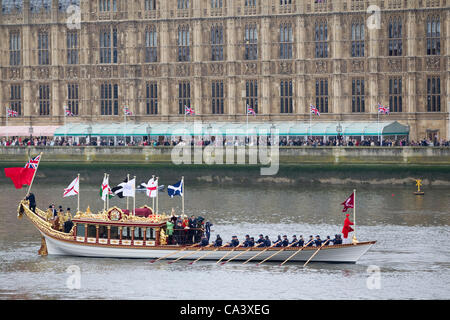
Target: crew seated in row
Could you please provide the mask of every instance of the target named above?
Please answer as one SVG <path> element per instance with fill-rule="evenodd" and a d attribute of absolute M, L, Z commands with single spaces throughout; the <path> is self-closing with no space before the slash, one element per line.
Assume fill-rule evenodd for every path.
<path fill-rule="evenodd" d="M 272 247 L 270 246 L 279 247 L 301 247 L 305 246 L 310 247 L 321 247 L 322 245 L 327 246 L 331 244 L 336 245 L 342 244 L 342 240 L 341 235 L 336 234 L 334 239 L 331 239 L 329 235 L 325 240 L 322 240 L 318 234 L 314 240 L 312 235 L 310 236 L 308 241 L 306 243 L 302 235 L 301 235 L 298 240 L 296 235 L 294 235 L 291 242 L 289 242 L 288 238 L 285 234 L 283 237 L 279 236 L 277 240 L 272 242 L 268 236 L 264 236 L 260 233 L 259 238 L 255 243 L 254 238 L 246 235 L 244 241 L 241 246 L 237 236 L 232 236 L 232 240 L 224 245 L 224 247 L 236 247 L 240 246 L 245 247 Z M 219 234 L 217 238 L 214 243 L 214 247 L 221 247 L 223 242 Z M 205 246 L 210 244 L 206 238 L 202 237 L 201 245 Z"/>

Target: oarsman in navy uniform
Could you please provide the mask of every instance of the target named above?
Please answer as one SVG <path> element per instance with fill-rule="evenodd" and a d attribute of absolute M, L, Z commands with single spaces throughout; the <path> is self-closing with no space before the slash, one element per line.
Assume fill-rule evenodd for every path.
<path fill-rule="evenodd" d="M 309 239 L 308 243 L 309 242 L 307 246 L 310 247 L 312 247 L 314 244 L 314 240 L 312 235 L 310 235 Z"/>
<path fill-rule="evenodd" d="M 254 237 L 251 237 L 248 244 L 248 247 L 254 247 L 255 246 L 255 242 Z"/>
<path fill-rule="evenodd" d="M 330 236 L 327 236 L 327 238 L 324 242 L 324 246 L 328 246 L 329 245 L 331 241 Z"/>
<path fill-rule="evenodd" d="M 289 240 L 287 239 L 287 235 L 285 235 L 284 234 L 283 239 L 281 243 L 283 247 L 287 247 L 289 244 Z"/>
<path fill-rule="evenodd" d="M 265 247 L 270 247 L 271 245 L 271 241 L 268 236 L 265 236 L 265 240 L 264 241 Z"/>
<path fill-rule="evenodd" d="M 204 247 L 209 245 L 209 243 L 208 239 L 204 236 L 202 236 L 200 244 L 200 246 Z"/>
<path fill-rule="evenodd" d="M 296 236 L 297 235 L 293 235 L 293 238 L 291 244 L 290 242 L 291 246 L 292 247 L 297 247 L 298 245 L 298 240 Z"/>
<path fill-rule="evenodd" d="M 256 241 L 257 247 L 263 247 L 265 246 L 265 242 L 264 237 L 261 233 L 259 236 L 259 239 Z"/>
<path fill-rule="evenodd" d="M 276 247 L 281 247 L 282 245 L 282 240 L 280 235 L 279 234 L 277 240 L 272 243 L 277 245 L 274 246 Z"/>
<path fill-rule="evenodd" d="M 232 239 L 230 243 L 230 247 L 238 247 L 239 245 L 239 241 L 237 237 L 238 236 L 232 236 Z"/>
<path fill-rule="evenodd" d="M 302 235 L 300 235 L 298 242 L 298 246 L 301 247 L 305 246 L 304 245 L 304 239 Z"/>
<path fill-rule="evenodd" d="M 248 247 L 250 246 L 249 244 L 250 240 L 250 236 L 248 235 L 245 236 L 244 244 L 243 242 L 244 247 Z"/>
<path fill-rule="evenodd" d="M 320 247 L 322 244 L 322 240 L 321 240 L 319 235 L 317 235 L 315 240 L 314 241 L 314 242 L 316 246 L 316 247 Z"/>
<path fill-rule="evenodd" d="M 209 242 L 210 237 L 211 227 L 214 225 L 208 221 L 205 224 L 205 231 L 206 237 L 208 240 Z"/>
<path fill-rule="evenodd" d="M 222 245 L 222 240 L 220 236 L 221 235 L 217 235 L 217 237 L 214 243 L 214 247 L 221 247 Z"/>

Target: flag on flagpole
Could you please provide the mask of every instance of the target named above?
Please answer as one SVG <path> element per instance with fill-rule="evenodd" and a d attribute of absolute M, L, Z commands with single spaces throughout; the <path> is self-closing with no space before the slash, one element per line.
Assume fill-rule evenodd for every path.
<path fill-rule="evenodd" d="M 168 195 L 172 198 L 175 196 L 183 196 L 183 184 L 182 180 L 177 183 L 173 185 L 169 185 L 168 188 Z"/>
<path fill-rule="evenodd" d="M 378 106 L 378 112 L 384 114 L 390 114 L 390 107 L 386 106 L 382 106 L 380 103 Z"/>
<path fill-rule="evenodd" d="M 247 114 L 252 115 L 256 115 L 256 113 L 254 109 L 248 105 L 247 106 Z"/>
<path fill-rule="evenodd" d="M 317 107 L 316 107 L 311 104 L 310 107 L 311 114 L 314 114 L 320 117 L 320 113 Z"/>
<path fill-rule="evenodd" d="M 41 155 L 39 155 L 29 160 L 25 166 L 25 168 L 29 168 L 32 169 L 37 170 L 41 159 Z"/>
<path fill-rule="evenodd" d="M 29 186 L 31 183 L 33 179 L 35 173 L 35 169 L 25 168 L 6 168 L 4 169 L 5 175 L 6 177 L 11 179 L 16 189 L 21 189 L 25 185 Z"/>
<path fill-rule="evenodd" d="M 193 107 L 191 107 L 185 106 L 185 114 L 188 115 L 195 115 L 195 112 Z"/>
<path fill-rule="evenodd" d="M 70 108 L 66 107 L 65 110 L 65 115 L 71 117 L 75 116 L 74 115 L 71 111 Z"/>
<path fill-rule="evenodd" d="M 79 194 L 79 177 L 76 178 L 76 179 L 72 181 L 72 182 L 64 191 L 63 197 L 66 198 L 66 197 L 75 196 Z"/>
<path fill-rule="evenodd" d="M 14 110 L 13 110 L 10 108 L 8 108 L 7 111 L 7 116 L 10 117 L 18 117 L 18 112 Z"/>
<path fill-rule="evenodd" d="M 158 181 L 153 178 L 151 178 L 146 185 L 146 193 L 148 197 L 152 198 L 156 198 L 158 194 Z"/>
<path fill-rule="evenodd" d="M 124 185 L 128 182 L 128 178 L 125 178 L 124 181 L 117 186 L 113 188 L 112 189 L 113 194 L 117 195 L 120 199 L 124 198 L 123 192 L 124 188 Z"/>
<path fill-rule="evenodd" d="M 105 201 L 108 196 L 110 200 L 114 195 L 109 185 L 109 179 L 107 175 L 105 175 L 100 190 L 100 196 L 104 202 Z"/>
<path fill-rule="evenodd" d="M 135 189 L 136 189 L 135 185 L 136 179 L 133 179 L 123 184 L 123 196 L 126 197 L 135 197 Z"/>
<path fill-rule="evenodd" d="M 348 198 L 347 199 L 347 200 L 342 203 L 343 207 L 344 205 L 343 212 L 348 212 L 346 211 L 350 208 L 354 208 L 354 201 L 355 193 L 351 193 L 353 194 Z"/>
<path fill-rule="evenodd" d="M 130 111 L 128 106 L 124 106 L 124 114 L 128 116 L 129 116 L 133 115 L 131 111 Z"/>

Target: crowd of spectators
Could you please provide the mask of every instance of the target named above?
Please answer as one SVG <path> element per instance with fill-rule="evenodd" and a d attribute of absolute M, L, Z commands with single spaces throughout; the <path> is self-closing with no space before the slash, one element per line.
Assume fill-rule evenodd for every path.
<path fill-rule="evenodd" d="M 210 145 L 219 146 L 255 146 L 259 145 L 259 139 L 255 137 L 246 138 L 246 137 L 222 139 L 216 139 L 207 137 L 193 138 L 187 141 L 181 137 L 173 138 L 167 138 L 156 140 L 151 140 L 146 137 L 131 139 L 129 136 L 125 141 L 124 137 L 117 137 L 115 141 L 111 138 L 91 139 L 91 143 L 87 138 L 76 139 L 69 137 L 40 137 L 28 138 L 12 137 L 8 138 L 3 137 L 0 141 L 3 147 L 49 146 L 140 146 L 167 147 L 179 145 L 206 146 Z M 312 138 L 302 137 L 279 137 L 278 142 L 279 146 L 283 147 L 294 146 L 307 146 L 311 147 L 332 146 L 357 147 L 360 146 L 381 146 L 377 137 L 367 137 L 363 139 L 330 137 L 322 138 L 316 137 Z M 404 138 L 396 139 L 387 138 L 382 140 L 382 146 L 387 147 L 419 146 L 426 147 L 434 146 L 439 147 L 450 147 L 450 141 L 442 139 L 436 139 L 432 140 L 424 138 L 416 141 Z M 269 138 L 264 144 L 270 146 L 272 140 Z"/>

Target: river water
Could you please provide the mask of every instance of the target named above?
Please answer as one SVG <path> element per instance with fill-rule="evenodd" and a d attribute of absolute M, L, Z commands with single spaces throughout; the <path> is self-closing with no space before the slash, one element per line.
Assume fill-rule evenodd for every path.
<path fill-rule="evenodd" d="M 18 220 L 16 216 L 17 205 L 26 190 L 17 191 L 3 177 L 0 182 L 0 299 L 180 299 L 187 300 L 258 299 L 273 300 L 324 299 L 450 299 L 450 251 L 448 247 L 450 238 L 450 206 L 449 187 L 428 187 L 424 197 L 413 196 L 414 186 L 357 186 L 357 231 L 359 240 L 378 240 L 377 244 L 355 264 L 335 264 L 311 263 L 305 268 L 300 264 L 288 264 L 280 268 L 278 263 L 266 263 L 258 267 L 250 263 L 244 266 L 239 261 L 220 266 L 212 262 L 199 262 L 195 265 L 179 262 L 170 265 L 165 262 L 153 264 L 146 260 L 78 258 L 74 257 L 41 257 L 36 254 L 40 244 L 40 235 L 27 219 Z M 315 184 L 299 187 L 265 184 L 250 187 L 224 184 L 206 183 L 185 186 L 186 213 L 207 217 L 214 225 L 211 240 L 219 233 L 225 241 L 236 235 L 241 239 L 247 234 L 257 237 L 260 233 L 267 234 L 274 240 L 279 235 L 320 235 L 324 238 L 340 232 L 345 218 L 340 204 L 351 194 L 354 186 L 338 186 Z M 62 199 L 62 193 L 73 178 L 69 170 L 59 183 L 46 184 L 37 179 L 33 188 L 39 208 L 44 209 L 51 203 L 76 209 L 76 198 Z M 99 185 L 81 184 L 81 208 L 85 210 L 88 204 L 94 213 L 103 206 L 98 194 L 103 173 L 97 173 Z M 170 199 L 166 193 L 160 193 L 160 211 L 180 210 L 181 198 Z M 80 270 L 80 287 L 72 290 L 67 284 L 71 274 L 67 271 L 74 266 Z M 137 207 L 146 204 L 145 194 L 137 194 Z M 111 205 L 125 206 L 125 200 L 111 199 Z M 162 184 L 171 184 L 177 181 L 161 181 Z"/>

